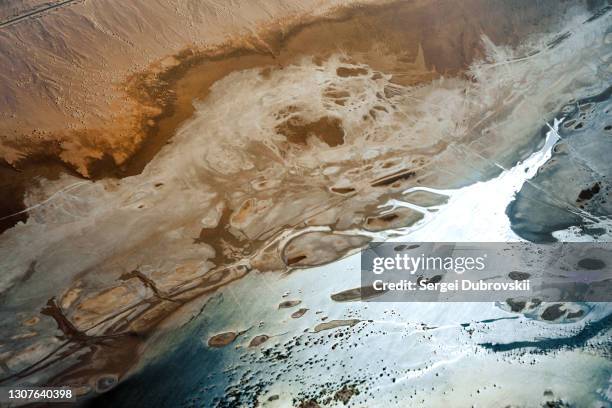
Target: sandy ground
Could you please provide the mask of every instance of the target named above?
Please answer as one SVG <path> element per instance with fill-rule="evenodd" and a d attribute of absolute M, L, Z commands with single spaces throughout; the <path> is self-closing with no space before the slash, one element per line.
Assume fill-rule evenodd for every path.
<path fill-rule="evenodd" d="M 23 201 L 27 186 L 38 178 L 56 178 L 58 174 L 67 172 L 97 179 L 138 174 L 175 133 L 178 127 L 194 113 L 192 100 L 206 97 L 211 85 L 232 71 L 256 67 L 276 67 L 289 64 L 307 54 L 325 58 L 337 51 L 350 54 L 352 59 L 392 75 L 393 84 L 408 85 L 426 82 L 443 75 L 452 76 L 465 71 L 471 60 L 485 56 L 480 35 L 485 34 L 496 44 L 514 44 L 542 26 L 556 21 L 546 4 L 539 9 L 522 6 L 515 9 L 501 1 L 482 8 L 477 1 L 462 2 L 460 7 L 449 1 L 402 2 L 404 11 L 398 15 L 383 6 L 375 13 L 360 10 L 361 2 L 322 2 L 208 3 L 186 4 L 113 2 L 102 5 L 92 1 L 66 4 L 57 9 L 47 10 L 0 28 L 0 71 L 0 179 L 0 232 L 27 218 Z M 10 7 L 19 5 L 22 15 L 41 10 L 40 3 L 11 3 Z M 338 100 L 342 100 L 342 91 L 335 90 Z M 440 13 L 448 17 L 443 21 L 436 18 Z"/>
<path fill-rule="evenodd" d="M 265 48 L 257 36 L 273 26 L 280 29 L 291 27 L 306 16 L 321 16 L 340 6 L 358 3 L 344 0 L 266 1 L 139 1 L 91 1 L 75 2 L 54 10 L 43 12 L 0 29 L 0 136 L 1 144 L 0 157 L 11 165 L 31 156 L 58 156 L 82 174 L 88 175 L 88 164 L 107 155 L 113 163 L 121 164 L 134 152 L 144 136 L 141 130 L 142 115 L 155 116 L 160 106 L 142 106 L 127 93 L 126 85 L 130 76 L 147 68 L 156 61 L 155 69 L 162 71 L 176 63 L 176 59 L 167 57 L 185 49 L 204 50 L 245 40 L 243 46 L 252 49 Z M 3 2 L 1 15 L 18 15 L 39 7 L 42 2 Z"/>

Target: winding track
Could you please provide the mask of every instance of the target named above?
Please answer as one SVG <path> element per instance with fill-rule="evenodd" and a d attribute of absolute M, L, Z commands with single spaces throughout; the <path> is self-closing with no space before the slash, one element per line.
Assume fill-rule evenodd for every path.
<path fill-rule="evenodd" d="M 55 9 L 75 3 L 83 1 L 84 0 L 64 0 L 41 8 L 39 8 L 23 12 L 23 13 L 16 16 L 11 17 L 1 22 L 0 23 L 0 29 L 13 25 L 28 19 L 39 15 L 44 14 Z"/>

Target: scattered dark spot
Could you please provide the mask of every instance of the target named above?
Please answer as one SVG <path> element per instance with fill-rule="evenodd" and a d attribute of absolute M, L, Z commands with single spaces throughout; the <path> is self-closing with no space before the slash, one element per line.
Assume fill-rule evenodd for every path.
<path fill-rule="evenodd" d="M 266 342 L 270 337 L 267 335 L 258 335 L 251 340 L 248 346 L 249 347 L 257 347 L 262 344 Z"/>
<path fill-rule="evenodd" d="M 419 285 L 423 284 L 436 283 L 440 282 L 442 279 L 442 275 L 436 275 L 430 278 L 426 278 L 422 276 L 418 276 L 416 280 L 416 284 Z"/>
<path fill-rule="evenodd" d="M 208 346 L 210 347 L 219 348 L 224 347 L 232 343 L 238 336 L 238 334 L 234 332 L 227 332 L 219 334 L 212 337 L 208 340 Z"/>
<path fill-rule="evenodd" d="M 342 67 L 338 67 L 336 71 L 337 75 L 341 77 L 348 77 L 364 75 L 368 73 L 368 70 L 364 68 L 356 68 Z"/>
<path fill-rule="evenodd" d="M 543 320 L 551 321 L 556 320 L 564 315 L 565 315 L 566 311 L 562 309 L 563 304 L 555 304 L 550 306 L 545 309 L 541 316 Z"/>
<path fill-rule="evenodd" d="M 429 284 L 430 283 L 438 283 L 442 281 L 442 275 L 436 275 L 432 277 L 427 279 L 424 279 L 425 283 Z"/>
<path fill-rule="evenodd" d="M 300 309 L 291 314 L 291 317 L 295 319 L 302 317 L 309 309 L 305 308 L 300 308 Z"/>
<path fill-rule="evenodd" d="M 352 386 L 345 385 L 339 390 L 335 393 L 334 398 L 333 396 L 334 401 L 339 401 L 343 403 L 345 405 L 347 405 L 349 401 L 353 396 L 354 395 L 359 395 L 359 390 L 355 387 L 357 386 L 351 385 Z"/>
<path fill-rule="evenodd" d="M 560 399 L 557 400 L 553 400 L 544 402 L 542 405 L 543 408 L 570 408 L 570 405 L 569 405 Z"/>
<path fill-rule="evenodd" d="M 288 308 L 290 308 L 299 305 L 301 302 L 301 300 L 288 300 L 280 303 L 278 306 L 279 309 Z"/>
<path fill-rule="evenodd" d="M 378 296 L 380 296 L 388 291 L 379 291 L 375 290 L 372 286 L 365 286 L 363 287 L 350 289 L 336 293 L 331 295 L 331 300 L 338 302 L 347 302 L 361 300 L 366 300 Z"/>
<path fill-rule="evenodd" d="M 567 316 L 565 316 L 569 319 L 573 319 L 581 317 L 584 315 L 584 311 L 582 310 L 577 310 L 579 311 L 572 312 L 568 312 Z"/>
<path fill-rule="evenodd" d="M 513 271 L 508 274 L 509 278 L 516 281 L 520 281 L 528 279 L 530 276 L 530 274 L 525 272 Z"/>
<path fill-rule="evenodd" d="M 512 312 L 518 312 L 522 311 L 525 307 L 527 302 L 523 301 L 517 301 L 511 298 L 507 298 L 509 299 L 506 299 L 506 303 L 510 306 Z"/>
<path fill-rule="evenodd" d="M 600 186 L 599 182 L 594 183 L 590 188 L 583 189 L 579 194 L 578 199 L 577 201 L 590 200 L 595 195 L 600 192 Z"/>
<path fill-rule="evenodd" d="M 606 266 L 605 262 L 599 259 L 589 258 L 585 258 L 578 261 L 578 267 L 589 270 L 600 270 L 605 268 Z"/>

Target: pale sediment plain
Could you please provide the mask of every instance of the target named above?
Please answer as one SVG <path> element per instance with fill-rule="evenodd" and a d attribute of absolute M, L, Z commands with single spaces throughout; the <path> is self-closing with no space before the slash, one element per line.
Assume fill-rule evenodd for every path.
<path fill-rule="evenodd" d="M 2 334 L 0 353 L 3 383 L 70 384 L 90 398 L 126 378 L 161 323 L 170 328 L 194 311 L 194 302 L 214 301 L 216 291 L 244 277 L 251 281 L 289 271 L 334 262 L 369 241 L 380 231 L 401 229 L 436 215 L 424 208 L 447 200 L 425 190 L 403 196 L 406 190 L 416 187 L 454 189 L 493 177 L 530 155 L 543 143 L 542 131 L 568 104 L 602 92 L 610 86 L 611 67 L 610 10 L 592 2 L 566 2 L 420 1 L 346 7 L 349 2 L 209 2 L 197 3 L 84 1 L 0 29 L 2 56 L 2 155 L 7 164 L 24 169 L 25 177 L 3 168 L 3 208 L 19 210 L 21 219 L 6 213 L 2 218 L 10 221 L 0 238 Z M 228 327 L 221 339 L 242 339 L 256 321 L 242 327 Z M 306 304 L 293 325 L 315 315 L 315 308 Z M 409 204 L 389 210 L 390 199 Z M 50 169 L 59 160 L 71 169 Z M 594 365 L 610 369 L 595 356 Z M 347 315 L 348 327 L 360 326 Z"/>

